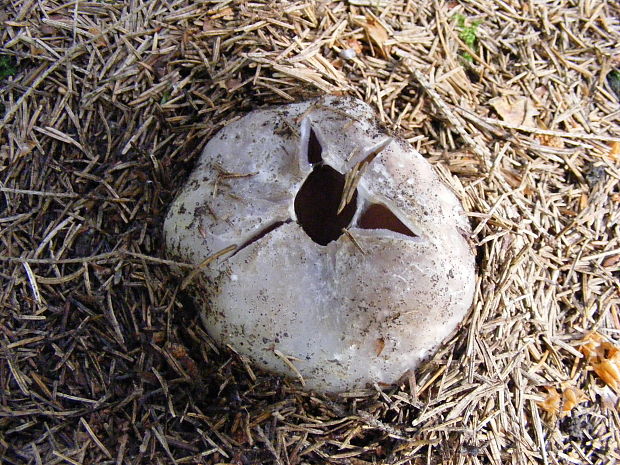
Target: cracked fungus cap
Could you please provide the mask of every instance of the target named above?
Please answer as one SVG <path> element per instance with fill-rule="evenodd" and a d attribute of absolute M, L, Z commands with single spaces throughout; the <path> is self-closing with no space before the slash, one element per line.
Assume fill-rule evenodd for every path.
<path fill-rule="evenodd" d="M 363 387 L 370 383 L 391 384 L 416 367 L 454 330 L 471 306 L 475 283 L 474 256 L 466 239 L 470 226 L 455 195 L 440 181 L 429 163 L 405 141 L 387 135 L 369 106 L 356 99 L 325 96 L 317 100 L 252 112 L 225 127 L 208 143 L 192 175 L 170 209 L 165 222 L 166 245 L 170 255 L 197 264 L 227 247 L 236 246 L 203 268 L 192 281 L 193 296 L 200 305 L 205 326 L 218 344 L 227 344 L 262 368 L 301 379 L 307 388 L 323 392 L 336 392 Z"/>

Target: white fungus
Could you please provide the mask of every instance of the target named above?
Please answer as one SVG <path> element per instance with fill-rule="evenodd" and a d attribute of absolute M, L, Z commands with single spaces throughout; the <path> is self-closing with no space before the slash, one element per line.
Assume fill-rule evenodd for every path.
<path fill-rule="evenodd" d="M 356 56 L 356 51 L 352 48 L 348 48 L 342 50 L 339 55 L 341 59 L 347 60 L 351 60 L 355 58 Z"/>
<path fill-rule="evenodd" d="M 471 306 L 474 290 L 474 256 L 466 239 L 471 229 L 456 196 L 439 180 L 431 165 L 405 141 L 388 135 L 368 105 L 352 98 L 324 97 L 316 100 L 252 112 L 222 129 L 208 143 L 192 175 L 169 210 L 165 225 L 167 250 L 174 257 L 197 264 L 233 244 L 237 247 L 205 266 L 192 281 L 193 296 L 198 302 L 207 331 L 220 344 L 230 346 L 262 368 L 302 379 L 306 387 L 327 393 L 364 387 L 368 383 L 391 384 L 416 367 L 456 328 Z"/>

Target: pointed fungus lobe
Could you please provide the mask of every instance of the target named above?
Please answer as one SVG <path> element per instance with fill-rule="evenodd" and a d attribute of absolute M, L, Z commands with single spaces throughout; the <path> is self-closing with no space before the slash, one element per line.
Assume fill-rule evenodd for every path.
<path fill-rule="evenodd" d="M 311 239 L 318 244 L 324 246 L 340 237 L 343 229 L 349 225 L 355 213 L 357 193 L 339 214 L 337 210 L 345 184 L 345 176 L 323 162 L 322 155 L 322 149 L 314 130 L 310 128 L 307 151 L 308 155 L 308 162 L 315 167 L 305 181 L 295 197 L 294 207 L 298 222 Z"/>

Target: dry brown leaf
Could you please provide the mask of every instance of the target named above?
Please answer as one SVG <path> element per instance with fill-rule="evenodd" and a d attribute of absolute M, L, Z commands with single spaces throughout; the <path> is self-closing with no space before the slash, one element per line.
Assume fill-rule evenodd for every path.
<path fill-rule="evenodd" d="M 195 379 L 198 379 L 199 371 L 195 361 L 189 356 L 187 349 L 184 345 L 177 343 L 167 343 L 166 346 L 170 354 L 179 362 L 181 366 L 188 374 L 190 376 Z"/>
<path fill-rule="evenodd" d="M 610 143 L 610 151 L 609 155 L 614 161 L 618 161 L 620 158 L 620 142 L 616 141 L 614 141 Z"/>
<path fill-rule="evenodd" d="M 568 382 L 562 383 L 562 394 L 560 394 L 555 387 L 549 386 L 545 387 L 547 394 L 544 401 L 537 402 L 537 404 L 551 416 L 555 416 L 559 414 L 562 417 L 569 415 L 578 404 L 588 399 L 586 395 L 581 390 L 571 386 Z"/>
<path fill-rule="evenodd" d="M 166 335 L 164 331 L 157 331 L 152 334 L 152 342 L 156 344 L 160 344 L 164 342 L 166 337 Z"/>
<path fill-rule="evenodd" d="M 33 56 L 38 56 L 44 53 L 45 51 L 43 48 L 35 46 L 36 45 L 31 44 L 30 47 L 30 51 Z"/>
<path fill-rule="evenodd" d="M 387 0 L 349 0 L 350 5 L 361 6 L 366 6 L 371 7 L 382 8 L 386 7 L 389 3 Z"/>
<path fill-rule="evenodd" d="M 55 35 L 57 31 L 58 30 L 54 27 L 47 24 L 43 24 L 42 26 L 41 24 L 40 30 L 43 36 L 48 36 Z"/>
<path fill-rule="evenodd" d="M 607 385 L 616 390 L 620 381 L 620 348 L 604 339 L 598 332 L 592 332 L 583 339 L 580 349 L 595 372 Z"/>
<path fill-rule="evenodd" d="M 544 401 L 537 402 L 536 404 L 552 416 L 556 416 L 559 411 L 561 398 L 560 395 L 554 387 L 545 387 L 548 392 L 546 396 Z"/>
<path fill-rule="evenodd" d="M 618 404 L 618 395 L 611 389 L 607 386 L 601 387 L 593 386 L 594 391 L 600 398 L 602 405 L 606 408 L 611 409 L 615 409 Z"/>
<path fill-rule="evenodd" d="M 333 67 L 339 70 L 341 70 L 344 64 L 343 60 L 339 58 L 337 58 L 331 61 L 330 62 Z"/>
<path fill-rule="evenodd" d="M 380 356 L 385 346 L 385 340 L 382 338 L 377 338 L 375 342 L 375 350 L 376 356 Z"/>
<path fill-rule="evenodd" d="M 506 168 L 502 168 L 501 170 L 504 177 L 510 186 L 515 189 L 519 188 L 522 184 L 523 180 L 522 176 L 517 172 L 513 170 Z M 523 193 L 528 196 L 534 193 L 533 189 L 526 184 L 523 190 Z"/>
<path fill-rule="evenodd" d="M 367 17 L 366 24 L 365 22 L 363 26 L 367 36 L 369 40 L 375 44 L 379 49 L 381 53 L 384 58 L 388 58 L 390 54 L 391 46 L 385 45 L 385 42 L 389 39 L 389 35 L 387 29 L 378 21 L 372 17 Z"/>
<path fill-rule="evenodd" d="M 522 179 L 522 178 L 518 173 L 513 170 L 505 168 L 501 169 L 501 170 L 504 177 L 508 183 L 512 188 L 517 188 L 521 185 Z"/>
<path fill-rule="evenodd" d="M 534 117 L 539 114 L 530 98 L 523 96 L 504 96 L 502 97 L 495 97 L 488 102 L 496 111 L 502 119 L 508 123 L 520 126 L 532 127 L 536 127 Z"/>
<path fill-rule="evenodd" d="M 210 11 L 209 14 L 210 14 L 212 19 L 217 19 L 222 18 L 226 20 L 230 20 L 234 19 L 234 12 L 232 8 L 230 7 L 226 7 L 224 8 Z"/>
<path fill-rule="evenodd" d="M 480 160 L 473 155 L 473 153 L 465 151 L 457 151 L 451 152 L 445 154 L 448 164 L 451 173 L 462 176 L 474 176 L 480 172 Z"/>
<path fill-rule="evenodd" d="M 89 34 L 90 33 L 94 36 L 98 36 L 95 42 L 95 44 L 99 47 L 104 47 L 108 46 L 105 36 L 101 35 L 101 30 L 97 27 L 90 27 L 88 30 Z"/>
<path fill-rule="evenodd" d="M 202 24 L 202 31 L 205 32 L 209 31 L 209 30 L 214 28 L 213 21 L 209 20 L 210 19 L 205 19 Z"/>
<path fill-rule="evenodd" d="M 558 209 L 560 213 L 567 216 L 574 217 L 578 215 L 579 214 L 575 211 L 571 209 L 565 208 L 560 208 Z"/>
<path fill-rule="evenodd" d="M 571 386 L 567 383 L 563 383 L 562 400 L 563 400 L 561 409 L 560 416 L 564 416 L 569 415 L 573 408 L 577 406 L 580 403 L 589 399 L 581 390 Z"/>
<path fill-rule="evenodd" d="M 592 364 L 594 370 L 605 383 L 614 388 L 618 388 L 618 383 L 620 380 L 620 368 L 618 364 L 618 360 L 613 360 L 605 359 L 598 363 Z"/>
<path fill-rule="evenodd" d="M 358 55 L 362 54 L 362 45 L 359 40 L 358 40 L 354 38 L 351 38 L 345 41 L 347 48 L 349 48 L 353 49 L 356 53 Z"/>
<path fill-rule="evenodd" d="M 564 141 L 562 138 L 555 136 L 545 134 L 541 134 L 537 136 L 537 138 L 541 144 L 550 147 L 563 149 L 565 146 Z"/>
<path fill-rule="evenodd" d="M 612 267 L 620 263 L 620 254 L 616 255 L 613 255 L 608 257 L 602 262 L 602 266 L 606 268 L 608 267 Z"/>
<path fill-rule="evenodd" d="M 170 343 L 166 345 L 168 349 L 170 353 L 170 354 L 176 358 L 182 358 L 188 356 L 187 350 L 183 345 L 176 343 Z"/>

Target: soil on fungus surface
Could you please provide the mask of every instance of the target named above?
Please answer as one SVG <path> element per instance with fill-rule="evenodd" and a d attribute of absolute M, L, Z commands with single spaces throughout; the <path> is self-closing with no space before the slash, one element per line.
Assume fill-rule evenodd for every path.
<path fill-rule="evenodd" d="M 0 462 L 8 464 L 443 464 L 614 463 L 618 456 L 619 299 L 620 137 L 620 7 L 616 1 L 576 2 L 438 1 L 424 7 L 407 1 L 132 1 L 71 2 L 12 0 L 0 2 Z M 206 141 L 222 126 L 253 109 L 330 93 L 354 95 L 373 105 L 386 127 L 408 140 L 432 162 L 463 203 L 473 225 L 472 244 L 477 247 L 478 278 L 476 298 L 470 316 L 425 366 L 394 387 L 374 386 L 330 397 L 304 392 L 297 382 L 261 372 L 229 348 L 216 347 L 201 327 L 197 311 L 170 269 L 180 266 L 188 275 L 194 268 L 165 259 L 161 221 Z"/>

